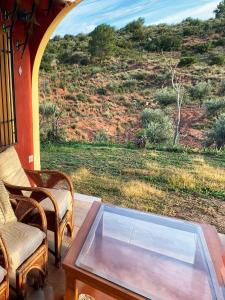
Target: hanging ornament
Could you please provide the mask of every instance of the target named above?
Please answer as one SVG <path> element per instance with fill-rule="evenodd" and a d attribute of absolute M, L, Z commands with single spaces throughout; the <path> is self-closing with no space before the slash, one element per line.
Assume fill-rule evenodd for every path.
<path fill-rule="evenodd" d="M 20 77 L 21 75 L 22 77 L 22 71 L 23 73 L 22 68 L 22 67 L 21 64 L 18 71 Z"/>

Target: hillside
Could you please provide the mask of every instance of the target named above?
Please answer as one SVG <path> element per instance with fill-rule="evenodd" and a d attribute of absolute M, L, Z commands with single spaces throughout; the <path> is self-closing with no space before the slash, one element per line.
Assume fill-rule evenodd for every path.
<path fill-rule="evenodd" d="M 65 131 L 65 138 L 69 140 L 88 141 L 99 140 L 107 138 L 118 143 L 133 141 L 140 126 L 140 114 L 146 108 L 162 108 L 172 119 L 176 120 L 176 102 L 166 106 L 156 101 L 157 92 L 166 88 L 171 89 L 171 76 L 168 66 L 168 61 L 178 65 L 177 73 L 182 79 L 183 88 L 185 92 L 184 103 L 181 110 L 180 143 L 185 146 L 194 147 L 201 147 L 205 137 L 205 133 L 209 130 L 217 114 L 207 114 L 204 104 L 199 105 L 210 99 L 217 101 L 223 100 L 225 96 L 225 21 L 221 19 L 212 19 L 205 21 L 195 20 L 190 18 L 177 25 L 163 25 L 145 26 L 142 19 L 132 22 L 122 29 L 115 31 L 116 39 L 114 52 L 106 60 L 94 59 L 90 56 L 88 45 L 92 34 L 86 35 L 80 34 L 76 36 L 67 35 L 62 38 L 55 36 L 49 43 L 42 61 L 40 77 L 40 95 L 41 103 L 55 103 L 56 116 L 53 121 L 55 126 Z M 200 100 L 191 94 L 191 89 L 200 83 L 204 83 L 210 86 L 208 93 Z M 43 137 L 46 133 L 46 127 L 50 120 L 41 113 L 41 126 Z"/>

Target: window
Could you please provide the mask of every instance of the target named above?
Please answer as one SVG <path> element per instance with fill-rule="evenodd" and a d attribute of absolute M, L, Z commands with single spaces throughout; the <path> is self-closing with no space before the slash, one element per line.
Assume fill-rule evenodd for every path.
<path fill-rule="evenodd" d="M 0 147 L 14 144 L 17 142 L 16 127 L 15 99 L 14 77 L 13 56 L 13 51 L 12 47 L 11 34 L 9 29 L 4 32 L 1 28 L 0 30 Z"/>

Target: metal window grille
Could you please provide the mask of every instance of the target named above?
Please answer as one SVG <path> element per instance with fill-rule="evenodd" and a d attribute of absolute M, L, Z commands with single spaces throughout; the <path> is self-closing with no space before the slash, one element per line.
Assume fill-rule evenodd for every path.
<path fill-rule="evenodd" d="M 11 31 L 4 31 L 0 29 L 0 146 L 7 146 L 15 144 L 17 141 L 16 121 L 15 98 L 14 72 L 13 48 L 11 36 Z"/>

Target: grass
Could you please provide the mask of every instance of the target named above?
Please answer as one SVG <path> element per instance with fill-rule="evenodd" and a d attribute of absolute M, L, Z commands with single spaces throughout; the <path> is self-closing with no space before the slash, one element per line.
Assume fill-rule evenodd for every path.
<path fill-rule="evenodd" d="M 102 146 L 87 144 L 71 143 L 52 145 L 51 144 L 42 146 L 42 168 L 58 169 L 70 174 L 76 191 L 78 192 L 101 197 L 104 202 L 122 206 L 165 215 L 174 216 L 185 219 L 194 221 L 211 223 L 216 226 L 219 231 L 225 233 L 225 226 L 224 222 L 225 212 L 225 204 L 223 201 L 225 198 L 225 153 L 221 152 L 216 153 L 190 153 L 181 150 L 177 152 L 153 150 L 140 150 L 109 146 Z"/>

